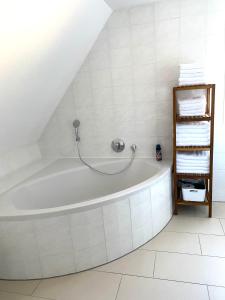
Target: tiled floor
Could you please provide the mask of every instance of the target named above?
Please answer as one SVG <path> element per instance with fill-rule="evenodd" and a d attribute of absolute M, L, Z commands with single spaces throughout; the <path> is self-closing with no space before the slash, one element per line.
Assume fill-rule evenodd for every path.
<path fill-rule="evenodd" d="M 0 281 L 0 300 L 39 300 L 43 299 L 58 300 L 162 300 L 225 300 L 225 203 L 214 203 L 214 218 L 210 219 L 206 218 L 206 211 L 202 208 L 185 208 L 180 211 L 179 215 L 174 217 L 165 229 L 151 241 L 132 253 L 111 263 L 92 270 L 73 275 L 44 280 L 15 282 L 11 281 Z"/>

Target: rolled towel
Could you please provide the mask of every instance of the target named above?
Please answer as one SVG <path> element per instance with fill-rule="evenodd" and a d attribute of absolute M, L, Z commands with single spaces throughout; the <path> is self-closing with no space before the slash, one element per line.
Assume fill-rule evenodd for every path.
<path fill-rule="evenodd" d="M 189 78 L 204 77 L 205 77 L 205 73 L 204 72 L 200 70 L 196 72 L 197 71 L 189 70 L 188 71 L 186 70 L 184 71 L 180 71 L 179 77 L 180 79 L 184 78 L 182 79 Z"/>

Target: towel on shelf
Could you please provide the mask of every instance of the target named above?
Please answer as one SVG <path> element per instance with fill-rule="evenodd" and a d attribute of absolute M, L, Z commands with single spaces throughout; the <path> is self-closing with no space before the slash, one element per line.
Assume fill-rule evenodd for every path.
<path fill-rule="evenodd" d="M 193 123 L 194 122 L 186 124 L 184 123 L 178 123 L 176 126 L 176 142 L 177 146 L 206 146 L 210 145 L 210 126 L 209 122 L 197 122 Z"/>
<path fill-rule="evenodd" d="M 191 174 L 189 173 L 202 174 L 208 174 L 209 172 L 209 168 L 205 169 L 199 168 L 194 169 L 184 168 L 177 168 L 177 173 L 187 173 Z"/>
<path fill-rule="evenodd" d="M 177 131 L 180 130 L 190 130 L 188 129 L 193 130 L 208 130 L 210 129 L 210 125 L 209 122 L 205 121 L 201 121 L 203 122 L 192 122 L 188 123 L 182 122 L 184 123 L 178 123 L 176 126 Z"/>
<path fill-rule="evenodd" d="M 209 173 L 209 153 L 205 151 L 201 152 L 196 151 L 194 152 L 188 152 L 182 153 L 184 152 L 179 152 L 177 153 L 176 164 L 176 171 L 179 173 L 201 173 L 205 174 Z"/>
<path fill-rule="evenodd" d="M 178 82 L 180 86 L 186 85 L 190 85 L 205 84 L 207 80 L 206 79 L 206 74 L 204 66 L 200 64 L 180 64 L 180 73 Z"/>
<path fill-rule="evenodd" d="M 201 160 L 201 161 L 204 160 L 209 160 L 209 153 L 206 151 L 200 151 L 202 152 L 196 151 L 191 151 L 189 152 L 178 152 L 177 155 L 177 159 L 188 160 L 198 161 Z"/>
<path fill-rule="evenodd" d="M 205 115 L 206 105 L 206 99 L 205 95 L 202 95 L 202 96 L 186 99 L 178 99 L 177 104 L 178 111 L 177 111 L 180 116 L 196 116 Z"/>
<path fill-rule="evenodd" d="M 210 144 L 210 140 L 200 141 L 196 141 L 193 140 L 189 141 L 177 141 L 177 146 L 209 146 Z"/>
<path fill-rule="evenodd" d="M 180 64 L 180 69 L 185 70 L 201 69 L 205 67 L 201 64 L 199 63 L 190 63 L 188 64 Z"/>

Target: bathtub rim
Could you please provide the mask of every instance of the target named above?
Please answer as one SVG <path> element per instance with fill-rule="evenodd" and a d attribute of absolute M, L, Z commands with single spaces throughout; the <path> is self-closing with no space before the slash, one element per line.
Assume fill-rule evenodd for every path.
<path fill-rule="evenodd" d="M 72 167 L 72 168 L 48 174 L 43 176 L 37 177 L 37 174 L 35 174 L 26 180 L 10 189 L 10 190 L 1 194 L 0 195 L 0 221 L 17 221 L 38 218 L 54 217 L 55 216 L 63 215 L 70 212 L 72 213 L 96 208 L 102 205 L 106 205 L 115 202 L 124 198 L 128 195 L 131 195 L 143 189 L 145 189 L 159 180 L 169 172 L 171 172 L 172 166 L 172 162 L 169 160 L 165 160 L 161 162 L 157 162 L 152 159 L 142 158 L 137 158 L 137 159 L 145 162 L 148 164 L 158 168 L 158 171 L 154 175 L 143 181 L 128 188 L 122 190 L 118 192 L 109 194 L 104 196 L 81 202 L 67 205 L 50 208 L 38 209 L 19 209 L 15 207 L 13 203 L 7 203 L 1 199 L 4 195 L 9 193 L 14 190 L 18 189 L 24 186 L 34 184 L 37 182 L 45 180 L 49 178 L 68 173 L 72 172 L 76 169 L 78 172 L 81 169 L 86 169 L 87 167 L 81 165 Z M 100 166 L 106 163 L 115 162 L 119 159 L 111 160 L 105 160 L 100 163 L 95 163 L 96 166 Z M 52 163 L 53 164 L 60 160 L 60 158 Z M 5 211 L 1 209 L 3 209 L 5 204 L 6 208 Z M 121 161 L 125 161 L 125 159 L 121 159 Z"/>

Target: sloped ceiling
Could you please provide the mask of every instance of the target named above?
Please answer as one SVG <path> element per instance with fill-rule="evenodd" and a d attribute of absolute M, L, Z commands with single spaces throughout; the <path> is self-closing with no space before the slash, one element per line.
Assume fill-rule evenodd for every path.
<path fill-rule="evenodd" d="M 158 1 L 159 0 L 106 0 L 104 1 L 114 9 L 118 9 L 128 7 L 140 5 L 146 4 Z"/>
<path fill-rule="evenodd" d="M 34 143 L 38 140 L 49 119 L 63 95 L 94 43 L 100 31 L 111 13 L 111 8 L 102 0 L 41 0 L 37 1 L 31 0 L 9 0 L 0 2 L 0 126 L 0 151 L 6 151 L 21 146 Z"/>

